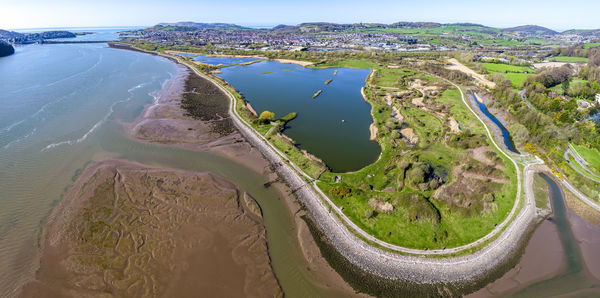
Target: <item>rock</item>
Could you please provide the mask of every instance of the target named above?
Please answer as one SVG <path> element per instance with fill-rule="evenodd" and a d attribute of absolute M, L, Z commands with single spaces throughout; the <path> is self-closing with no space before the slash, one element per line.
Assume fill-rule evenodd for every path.
<path fill-rule="evenodd" d="M 374 209 L 379 212 L 386 213 L 390 213 L 394 211 L 394 207 L 391 203 L 387 202 L 384 202 L 374 198 L 369 201 L 369 205 Z"/>

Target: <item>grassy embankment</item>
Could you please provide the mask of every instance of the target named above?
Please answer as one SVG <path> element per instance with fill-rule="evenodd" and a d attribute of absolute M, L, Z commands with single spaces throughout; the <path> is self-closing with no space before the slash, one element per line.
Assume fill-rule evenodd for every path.
<path fill-rule="evenodd" d="M 324 173 L 318 185 L 343 211 L 353 222 L 372 235 L 387 242 L 407 247 L 425 249 L 453 247 L 469 243 L 483 237 L 507 216 L 513 206 L 516 192 L 516 176 L 512 163 L 490 148 L 487 138 L 483 137 L 484 128 L 463 104 L 458 90 L 445 86 L 441 95 L 433 98 L 431 104 L 442 111 L 436 115 L 412 104 L 411 99 L 420 95 L 413 90 L 413 95 L 394 103 L 404 117 L 403 123 L 393 123 L 391 109 L 383 99 L 389 90 L 411 91 L 407 83 L 417 78 L 433 84 L 445 84 L 435 79 L 409 69 L 392 69 L 376 67 L 376 74 L 366 89 L 375 122 L 379 129 L 378 140 L 382 148 L 382 155 L 375 163 L 353 173 Z M 470 157 L 469 142 L 472 148 L 486 146 L 489 151 L 488 155 L 502 170 L 484 165 Z M 470 173 L 508 182 L 502 184 L 474 179 L 467 181 L 453 175 L 453 170 L 459 167 Z M 450 116 L 456 119 L 465 130 L 467 126 L 474 135 L 460 135 L 449 131 L 445 120 Z M 420 140 L 416 146 L 410 146 L 397 134 L 400 128 L 411 128 Z M 456 197 L 445 198 L 435 195 L 440 185 L 431 187 L 434 179 L 443 180 L 445 185 L 455 185 L 446 190 Z M 461 186 L 471 186 L 476 183 L 484 186 L 466 197 L 456 193 Z M 481 200 L 485 195 L 494 197 L 492 201 Z M 426 171 L 425 178 L 414 173 Z M 336 176 L 341 177 L 341 182 L 336 183 Z"/>
<path fill-rule="evenodd" d="M 561 56 L 556 56 L 558 57 L 553 57 L 549 59 L 550 61 L 557 62 L 565 62 L 572 63 L 581 62 L 586 63 L 588 62 L 588 58 L 582 57 Z"/>
<path fill-rule="evenodd" d="M 521 88 L 524 81 L 528 77 L 535 74 L 535 70 L 528 67 L 522 66 L 517 66 L 505 64 L 495 63 L 481 63 L 490 75 L 494 73 L 500 73 L 506 76 L 507 79 L 511 81 L 514 88 Z"/>
<path fill-rule="evenodd" d="M 600 46 L 600 43 L 596 43 L 598 42 L 594 43 L 588 43 L 584 44 L 584 49 L 588 49 L 593 47 L 597 47 Z"/>
<path fill-rule="evenodd" d="M 592 148 L 585 147 L 580 145 L 573 145 L 573 147 L 580 156 L 589 164 L 588 168 L 593 171 L 595 172 L 593 173 L 600 175 L 600 152 Z"/>
<path fill-rule="evenodd" d="M 585 177 L 581 174 L 586 172 L 580 164 L 573 158 L 571 158 L 571 164 L 562 158 L 560 163 L 557 163 L 557 166 L 560 170 L 560 175 L 568 180 L 572 185 L 589 198 L 600 202 L 600 184 L 592 179 L 592 175 L 585 175 L 588 177 Z M 584 146 L 572 145 L 572 147 L 588 163 L 587 168 L 597 175 L 600 173 L 600 167 L 598 159 L 599 153 L 595 149 L 591 149 Z M 551 148 L 549 151 L 555 155 L 561 156 L 562 152 L 560 152 L 561 148 Z M 582 173 L 580 173 L 575 170 L 576 168 Z"/>
<path fill-rule="evenodd" d="M 572 151 L 588 163 L 585 167 L 576 160 L 574 156 L 570 156 L 570 164 L 575 170 L 579 172 L 578 174 L 586 176 L 587 180 L 583 180 L 577 179 L 575 180 L 579 183 L 588 182 L 584 184 L 592 186 L 596 184 L 596 187 L 600 187 L 600 183 L 598 183 L 600 174 L 600 152 L 594 149 L 579 145 L 569 144 Z M 594 194 L 592 192 L 591 197 L 594 198 Z"/>
<path fill-rule="evenodd" d="M 533 188 L 536 206 L 537 208 L 541 208 L 544 209 L 548 208 L 548 204 L 549 200 L 548 201 L 549 192 L 548 185 L 544 179 L 538 174 L 537 173 L 534 177 L 533 184 L 532 188 Z"/>

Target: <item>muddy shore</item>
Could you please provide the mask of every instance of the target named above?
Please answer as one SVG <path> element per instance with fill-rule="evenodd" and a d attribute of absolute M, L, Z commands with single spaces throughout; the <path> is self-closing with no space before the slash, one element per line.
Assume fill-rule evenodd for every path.
<path fill-rule="evenodd" d="M 52 214 L 45 229 L 41 265 L 34 280 L 25 286 L 21 296 L 30 297 L 42 295 L 49 297 L 110 294 L 116 296 L 184 296 L 201 291 L 210 295 L 263 297 L 281 295 L 281 290 L 270 266 L 260 207 L 250 196 L 231 183 L 210 174 L 148 167 L 123 161 L 109 160 L 88 166 L 76 183 Z"/>
<path fill-rule="evenodd" d="M 273 181 L 278 178 L 260 152 L 250 145 L 231 124 L 227 112 L 229 101 L 220 91 L 198 84 L 198 79 L 205 80 L 191 73 L 187 67 L 178 64 L 178 72 L 155 96 L 154 102 L 146 107 L 134 123 L 124 124 L 131 137 L 140 141 L 166 146 L 174 146 L 196 151 L 206 151 L 226 157 L 249 168 Z M 169 169 L 157 169 L 124 161 L 107 160 L 87 167 L 84 175 L 80 176 L 68 195 L 77 199 L 63 200 L 52 214 L 52 218 L 44 229 L 42 260 L 34 281 L 24 287 L 22 296 L 37 296 L 40 292 L 62 296 L 68 293 L 76 296 L 103 288 L 111 288 L 113 293 L 123 293 L 113 284 L 102 284 L 96 276 L 82 282 L 73 270 L 82 267 L 74 263 L 74 257 L 65 252 L 77 249 L 74 235 L 83 231 L 79 228 L 71 233 L 72 238 L 55 243 L 62 245 L 59 249 L 46 243 L 52 236 L 56 242 L 57 224 L 55 218 L 61 218 L 62 228 L 69 221 L 71 227 L 81 226 L 73 210 L 81 210 L 83 201 L 90 202 L 94 196 L 90 194 L 89 188 L 98 187 L 98 177 L 126 169 L 137 176 L 144 172 L 146 179 L 154 179 L 155 186 L 164 185 L 165 177 L 186 175 L 207 177 L 229 185 L 233 185 L 208 173 L 192 173 Z M 219 233 L 218 239 L 210 242 L 214 245 L 211 253 L 220 252 L 214 262 L 221 260 L 229 265 L 223 267 L 244 270 L 234 262 L 246 260 L 244 264 L 255 262 L 251 267 L 260 269 L 260 274 L 246 274 L 246 282 L 240 283 L 237 275 L 221 270 L 215 277 L 210 274 L 215 266 L 204 264 L 206 258 L 195 257 L 181 258 L 168 269 L 186 268 L 186 273 L 163 274 L 174 277 L 169 281 L 143 278 L 130 293 L 150 293 L 147 287 L 152 287 L 153 295 L 174 294 L 184 294 L 191 288 L 182 285 L 198 283 L 184 276 L 191 273 L 197 276 L 206 276 L 207 283 L 202 283 L 206 288 L 202 292 L 230 296 L 280 296 L 281 290 L 270 266 L 264 228 L 261 222 L 257 225 L 248 224 L 246 228 L 258 228 L 259 232 Z M 314 284 L 327 292 L 339 296 L 355 295 L 355 291 L 326 263 L 301 220 L 296 217 L 296 232 L 308 269 L 315 275 Z M 251 250 L 264 244 L 265 250 L 255 255 L 247 255 L 245 259 L 233 256 L 234 264 L 230 262 L 225 234 L 237 235 L 239 240 L 242 234 L 249 239 L 253 237 L 257 238 Z M 294 214 L 298 214 L 296 198 L 285 184 L 277 182 L 272 184 L 280 193 Z M 196 107 L 206 113 L 194 114 L 182 107 L 182 101 L 192 101 L 207 97 L 209 106 Z M 244 191 L 236 188 L 238 206 L 248 204 L 260 208 L 254 203 L 248 203 Z M 227 276 L 237 276 L 231 285 L 215 282 L 212 278 Z M 134 181 L 129 180 L 118 187 L 139 190 L 144 188 L 137 187 Z M 180 180 L 172 180 L 172 184 L 177 185 L 182 194 L 189 189 Z M 212 225 L 235 229 L 230 222 L 223 221 Z M 188 236 L 176 234 L 173 241 L 189 241 Z M 236 217 L 244 217 L 254 207 L 244 208 Z M 82 190 L 87 186 L 89 196 L 84 200 Z M 190 264 L 195 262 L 199 265 L 190 270 Z M 76 280 L 78 288 L 73 288 L 72 280 Z M 202 249 L 195 246 L 194 255 Z M 141 280 L 138 275 L 134 275 L 133 280 Z M 182 254 L 190 256 L 191 249 Z M 200 228 L 193 225 L 188 230 Z M 189 247 L 188 242 L 181 247 Z"/>

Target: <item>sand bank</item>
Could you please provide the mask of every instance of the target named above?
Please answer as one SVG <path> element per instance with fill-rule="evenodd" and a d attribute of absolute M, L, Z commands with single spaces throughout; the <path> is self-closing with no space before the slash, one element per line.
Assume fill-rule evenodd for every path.
<path fill-rule="evenodd" d="M 303 61 L 287 59 L 273 59 L 271 60 L 277 61 L 284 64 L 293 64 L 300 65 L 304 67 L 309 66 L 314 64 L 313 62 Z"/>
<path fill-rule="evenodd" d="M 150 168 L 142 165 L 113 160 L 95 164 L 87 168 L 50 217 L 45 233 L 40 267 L 35 279 L 24 287 L 23 296 L 36 296 L 55 297 L 90 295 L 153 297 L 182 297 L 200 293 L 211 296 L 231 297 L 236 296 L 265 297 L 281 296 L 281 290 L 271 268 L 260 208 L 255 201 L 233 184 L 210 174 L 168 169 Z"/>

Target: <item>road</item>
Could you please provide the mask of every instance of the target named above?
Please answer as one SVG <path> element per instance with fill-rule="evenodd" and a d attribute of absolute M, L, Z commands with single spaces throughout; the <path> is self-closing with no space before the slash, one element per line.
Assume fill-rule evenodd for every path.
<path fill-rule="evenodd" d="M 523 90 L 519 92 L 519 96 L 520 95 L 523 102 L 526 103 L 527 106 L 531 109 L 535 110 L 535 109 L 527 99 L 526 97 L 526 93 L 525 90 Z"/>

